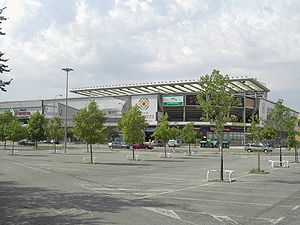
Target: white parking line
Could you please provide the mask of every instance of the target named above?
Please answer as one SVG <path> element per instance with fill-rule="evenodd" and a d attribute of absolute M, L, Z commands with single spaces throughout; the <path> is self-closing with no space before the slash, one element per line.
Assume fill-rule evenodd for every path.
<path fill-rule="evenodd" d="M 200 201 L 207 202 L 213 202 L 224 203 L 228 204 L 228 203 L 244 205 L 251 205 L 262 206 L 271 207 L 274 205 L 262 203 L 240 202 L 236 201 L 225 201 L 221 200 L 203 199 L 188 198 L 178 197 L 164 197 L 160 196 L 159 198 L 164 199 L 162 198 L 167 199 L 182 200 L 193 201 L 197 201 L 202 202 Z M 283 205 L 278 205 L 277 207 L 291 208 L 295 206 Z"/>
<path fill-rule="evenodd" d="M 300 206 L 300 205 L 295 206 L 292 210 L 295 210 L 299 208 Z"/>

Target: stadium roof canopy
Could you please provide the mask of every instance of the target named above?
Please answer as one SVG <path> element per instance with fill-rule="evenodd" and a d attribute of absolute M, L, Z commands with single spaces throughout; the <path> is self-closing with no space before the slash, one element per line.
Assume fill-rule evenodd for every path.
<path fill-rule="evenodd" d="M 85 96 L 92 97 L 122 96 L 134 95 L 147 94 L 155 94 L 159 93 L 164 94 L 189 93 L 194 93 L 200 90 L 199 80 L 182 80 L 180 81 L 152 82 L 148 83 L 138 83 L 122 85 L 112 85 L 96 87 L 76 88 L 70 90 L 70 92 Z M 267 95 L 265 94 L 270 91 L 265 85 L 253 78 L 238 78 L 236 79 L 231 79 L 227 87 L 234 94 L 255 94 L 262 97 Z"/>

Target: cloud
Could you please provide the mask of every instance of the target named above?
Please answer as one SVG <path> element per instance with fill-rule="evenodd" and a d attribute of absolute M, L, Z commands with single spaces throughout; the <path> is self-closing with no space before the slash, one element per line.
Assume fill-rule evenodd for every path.
<path fill-rule="evenodd" d="M 15 83 L 29 81 L 43 86 L 46 79 L 48 85 L 44 89 L 45 96 L 55 95 L 54 91 L 63 89 L 60 68 L 64 66 L 70 66 L 74 68 L 72 75 L 71 87 L 77 87 L 106 84 L 121 83 L 132 81 L 145 81 L 196 78 L 200 75 L 209 73 L 215 68 L 220 70 L 224 74 L 253 76 L 266 83 L 271 90 L 282 92 L 289 90 L 296 90 L 300 79 L 298 74 L 300 53 L 300 2 L 296 0 L 271 2 L 266 0 L 247 2 L 246 8 L 243 1 L 233 0 L 164 0 L 160 1 L 144 0 L 125 0 L 119 1 L 105 0 L 101 1 L 91 0 L 87 1 L 81 0 L 74 1 L 9 0 L 7 4 L 10 19 L 5 28 L 7 35 L 4 39 L 4 49 L 11 60 L 10 64 L 14 71 Z M 27 96 L 34 96 L 34 92 L 30 91 Z M 295 101 L 295 107 L 300 108 L 300 104 Z"/>

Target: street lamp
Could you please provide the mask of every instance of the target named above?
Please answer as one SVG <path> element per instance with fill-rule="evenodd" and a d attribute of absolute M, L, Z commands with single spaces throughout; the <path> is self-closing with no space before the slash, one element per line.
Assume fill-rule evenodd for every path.
<path fill-rule="evenodd" d="M 53 119 L 55 115 L 55 107 L 56 109 L 55 105 L 55 101 L 57 97 L 61 97 L 64 95 L 58 94 L 54 97 L 53 102 Z"/>
<path fill-rule="evenodd" d="M 66 155 L 67 151 L 67 111 L 68 95 L 68 78 L 69 72 L 73 71 L 73 69 L 71 68 L 65 67 L 67 68 L 62 68 L 63 71 L 66 71 L 67 75 L 66 80 L 66 91 L 65 108 L 65 119 L 64 136 L 64 150 Z"/>

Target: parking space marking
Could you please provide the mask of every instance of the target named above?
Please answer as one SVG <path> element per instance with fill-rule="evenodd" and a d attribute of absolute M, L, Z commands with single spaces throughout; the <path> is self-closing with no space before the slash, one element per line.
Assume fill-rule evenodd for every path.
<path fill-rule="evenodd" d="M 202 202 L 200 201 L 207 202 L 211 202 L 224 203 L 228 204 L 228 203 L 244 205 L 248 205 L 263 206 L 270 207 L 275 206 L 271 204 L 259 203 L 244 202 L 232 201 L 216 200 L 208 199 L 197 199 L 193 198 L 175 197 L 165 197 L 159 196 L 159 198 L 164 199 L 184 200 L 191 201 L 197 201 Z M 296 206 L 284 205 L 278 205 L 277 207 L 292 208 Z M 153 197 L 155 197 L 154 195 Z"/>
<path fill-rule="evenodd" d="M 300 205 L 298 205 L 296 206 L 291 210 L 297 210 L 300 206 Z"/>
<path fill-rule="evenodd" d="M 38 167 L 34 167 L 30 165 L 32 164 L 27 163 L 23 163 L 23 164 L 15 162 L 12 162 L 13 164 L 23 167 L 27 168 L 40 172 L 47 174 L 51 173 L 49 171 L 45 171 L 45 170 Z"/>
<path fill-rule="evenodd" d="M 220 222 L 222 224 L 238 224 L 236 221 L 231 218 L 227 216 L 218 216 L 212 215 L 213 217 L 214 218 Z"/>

